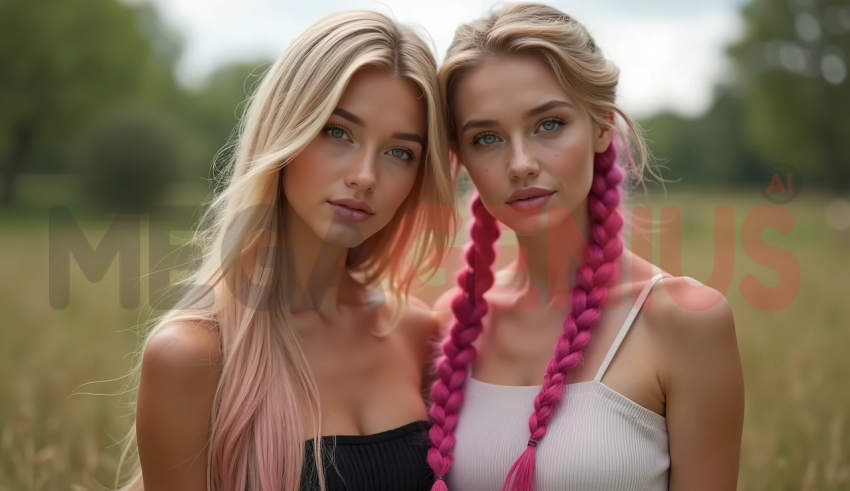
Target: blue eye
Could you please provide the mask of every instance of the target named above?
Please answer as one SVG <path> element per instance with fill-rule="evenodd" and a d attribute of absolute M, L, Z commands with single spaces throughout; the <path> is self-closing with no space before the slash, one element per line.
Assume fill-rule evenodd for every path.
<path fill-rule="evenodd" d="M 340 127 L 336 126 L 327 126 L 324 130 L 326 134 L 332 138 L 340 140 L 344 140 L 349 141 L 350 139 L 344 129 Z"/>
<path fill-rule="evenodd" d="M 389 154 L 396 158 L 407 160 L 411 158 L 410 152 L 402 148 L 395 148 L 390 150 Z"/>
<path fill-rule="evenodd" d="M 545 133 L 553 132 L 561 126 L 563 125 L 563 121 L 555 119 L 549 119 L 544 121 L 539 125 L 537 129 Z"/>
<path fill-rule="evenodd" d="M 415 156 L 411 150 L 406 148 L 399 147 L 397 148 L 392 148 L 387 153 L 390 157 L 394 157 L 400 160 L 413 160 Z"/>
<path fill-rule="evenodd" d="M 500 140 L 497 136 L 491 133 L 487 133 L 480 135 L 474 139 L 473 143 L 479 145 L 488 146 L 496 143 Z"/>

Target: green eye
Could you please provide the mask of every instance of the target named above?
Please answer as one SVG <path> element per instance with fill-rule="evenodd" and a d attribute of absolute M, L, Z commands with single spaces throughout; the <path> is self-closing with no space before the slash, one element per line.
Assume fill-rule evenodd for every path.
<path fill-rule="evenodd" d="M 404 150 L 400 148 L 395 148 L 390 151 L 390 155 L 397 158 L 402 159 L 404 159 L 408 157 L 407 152 Z"/>
<path fill-rule="evenodd" d="M 345 132 L 342 129 L 338 128 L 330 128 L 329 131 L 329 135 L 334 138 L 339 139 L 344 139 L 346 136 Z"/>
<path fill-rule="evenodd" d="M 559 127 L 560 123 L 556 121 L 552 120 L 548 120 L 550 121 L 545 121 L 537 128 L 545 132 L 549 132 L 553 131 Z"/>
<path fill-rule="evenodd" d="M 491 145 L 497 142 L 498 140 L 499 139 L 495 136 L 497 135 L 490 134 L 486 134 L 481 136 L 477 139 L 477 143 L 483 145 Z"/>

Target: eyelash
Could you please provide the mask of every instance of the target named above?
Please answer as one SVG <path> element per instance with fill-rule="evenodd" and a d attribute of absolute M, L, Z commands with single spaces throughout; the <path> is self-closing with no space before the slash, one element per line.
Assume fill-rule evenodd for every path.
<path fill-rule="evenodd" d="M 351 138 L 346 128 L 340 125 L 332 124 L 327 124 L 323 130 L 324 133 L 329 137 L 336 140 L 346 141 L 342 138 L 337 138 L 330 135 L 330 130 L 337 129 L 343 131 L 350 141 Z"/>
<path fill-rule="evenodd" d="M 472 144 L 478 146 L 488 146 L 490 145 L 485 145 L 479 142 L 484 136 L 492 135 L 498 137 L 498 136 L 491 132 L 484 132 L 476 135 L 472 140 Z M 537 124 L 537 128 L 546 123 L 547 122 L 553 122 L 557 123 L 562 126 L 566 123 L 563 119 L 555 117 L 551 117 L 545 119 L 541 121 Z M 551 133 L 558 129 L 557 127 L 555 130 L 549 131 L 543 133 Z"/>
<path fill-rule="evenodd" d="M 479 141 L 484 138 L 483 137 L 491 135 L 496 137 L 497 138 L 499 137 L 498 136 L 491 132 L 482 132 L 484 133 L 480 133 L 473 137 L 472 142 L 473 145 L 478 146 L 489 146 L 493 144 L 487 145 L 483 144 Z"/>
<path fill-rule="evenodd" d="M 555 117 L 551 117 L 543 120 L 538 123 L 537 128 L 538 128 L 542 125 L 548 122 L 554 122 L 559 124 L 559 127 L 564 125 L 566 123 L 563 119 Z M 544 132 L 545 133 L 551 133 L 558 129 L 559 128 L 555 128 L 555 130 Z"/>
<path fill-rule="evenodd" d="M 338 125 L 334 124 L 326 125 L 323 131 L 327 136 L 333 139 L 343 141 L 350 141 L 351 137 L 345 127 Z M 402 150 L 406 153 L 408 158 L 406 159 L 395 157 L 401 160 L 413 161 L 416 159 L 416 155 L 411 149 L 404 147 L 392 147 L 390 151 L 398 149 Z M 329 131 L 333 129 L 339 129 L 345 133 L 349 140 L 346 140 L 342 138 L 337 138 L 330 135 Z"/>
<path fill-rule="evenodd" d="M 408 148 L 404 147 L 394 147 L 390 149 L 390 151 L 398 149 L 403 151 L 406 153 L 408 158 L 406 159 L 395 157 L 393 158 L 397 158 L 400 160 L 412 162 L 416 159 L 416 156 L 413 151 Z"/>

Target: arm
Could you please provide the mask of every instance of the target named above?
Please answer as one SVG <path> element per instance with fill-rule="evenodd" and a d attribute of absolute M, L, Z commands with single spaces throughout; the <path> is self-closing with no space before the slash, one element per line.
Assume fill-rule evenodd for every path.
<path fill-rule="evenodd" d="M 207 446 L 210 427 L 210 416 L 219 376 L 218 365 L 220 350 L 217 334 L 208 329 L 191 323 L 176 323 L 163 326 L 147 343 L 143 356 L 136 414 L 136 433 L 145 489 L 152 491 L 207 491 Z"/>
<path fill-rule="evenodd" d="M 744 388 L 742 371 L 731 308 L 722 294 L 705 285 L 695 286 L 688 284 L 684 278 L 668 278 L 663 281 L 667 293 L 657 298 L 662 319 L 657 319 L 664 332 L 664 357 L 666 361 L 663 379 L 667 398 L 666 407 L 671 463 L 670 491 L 731 491 L 737 489 L 737 484 L 744 410 Z M 687 307 L 701 304 L 715 305 L 705 311 Z"/>

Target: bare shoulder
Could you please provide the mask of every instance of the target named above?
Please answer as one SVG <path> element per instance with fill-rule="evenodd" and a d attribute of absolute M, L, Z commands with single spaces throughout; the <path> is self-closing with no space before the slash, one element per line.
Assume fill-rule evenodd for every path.
<path fill-rule="evenodd" d="M 147 342 L 143 353 L 136 414 L 136 431 L 140 458 L 145 484 L 152 489 L 169 489 L 196 490 L 206 489 L 206 449 L 212 408 L 220 374 L 220 342 L 216 331 L 199 323 L 187 321 L 176 321 L 165 325 L 155 332 Z"/>
<path fill-rule="evenodd" d="M 646 302 L 644 315 L 650 328 L 666 337 L 670 336 L 675 339 L 696 341 L 708 337 L 734 337 L 735 327 L 732 309 L 728 301 L 722 293 L 691 278 L 683 277 L 665 277 L 652 290 Z"/>
<path fill-rule="evenodd" d="M 187 377 L 191 379 L 198 377 L 215 376 L 221 355 L 220 337 L 215 330 L 199 322 L 179 321 L 164 325 L 152 335 L 145 346 L 142 362 L 142 372 L 153 379 L 169 383 L 179 383 Z"/>
<path fill-rule="evenodd" d="M 644 324 L 652 338 L 652 344 L 657 349 L 656 358 L 659 362 L 659 374 L 667 399 L 668 412 L 675 411 L 675 407 L 691 406 L 698 401 L 705 406 L 710 398 L 715 403 L 725 400 L 732 407 L 743 406 L 743 376 L 732 309 L 723 294 L 715 289 L 687 277 L 666 277 L 657 284 L 647 299 L 644 315 Z"/>

